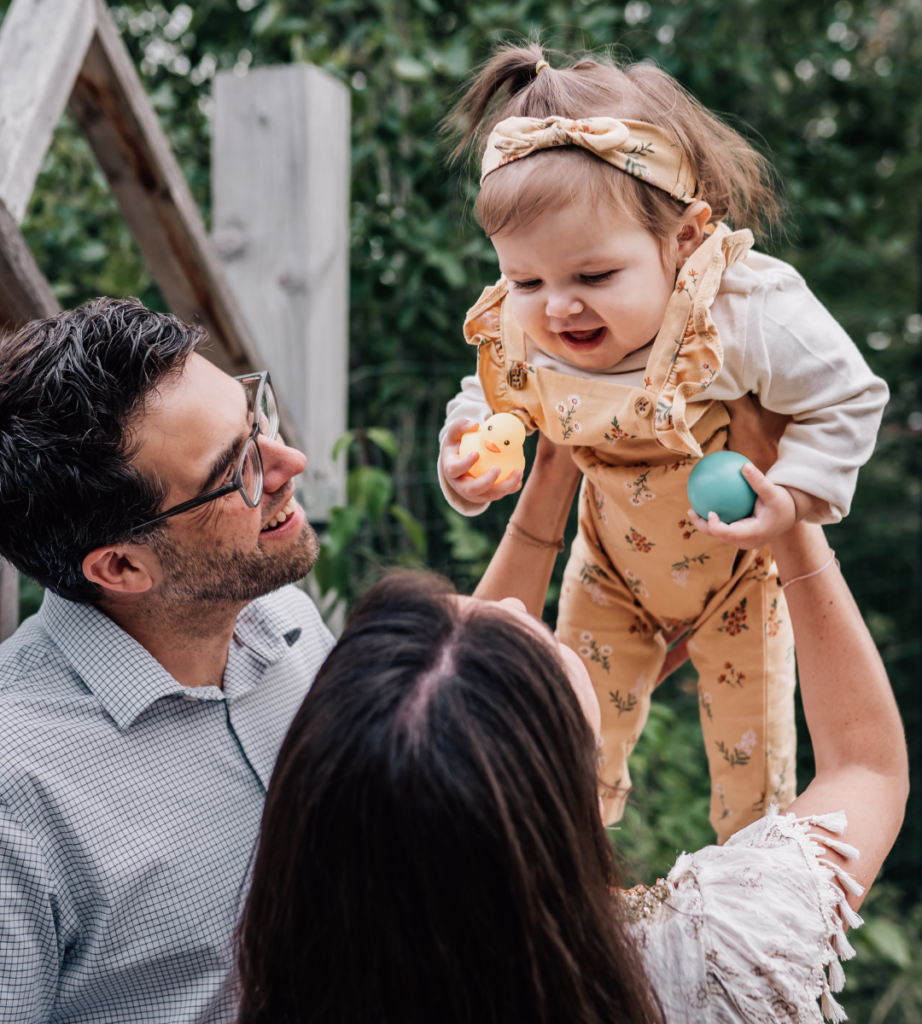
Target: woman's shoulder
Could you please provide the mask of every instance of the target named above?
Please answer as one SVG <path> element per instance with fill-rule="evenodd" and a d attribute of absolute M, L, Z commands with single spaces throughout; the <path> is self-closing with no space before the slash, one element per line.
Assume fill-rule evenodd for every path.
<path fill-rule="evenodd" d="M 844 814 L 800 819 L 774 811 L 736 835 L 721 847 L 708 847 L 693 854 L 682 854 L 666 879 L 648 889 L 640 887 L 623 895 L 625 915 L 665 1007 L 668 1024 L 741 1020 L 758 1024 L 817 1024 L 823 1019 L 817 1001 L 822 1000 L 822 1013 L 836 1022 L 845 1018 L 832 994 L 844 985 L 844 973 L 838 961 L 855 955 L 844 934 L 842 917 L 854 927 L 862 922 L 847 904 L 835 876 L 854 891 L 855 882 L 823 857 L 829 845 L 848 856 L 858 855 L 850 846 L 809 833 L 815 825 L 840 833 L 844 827 Z M 677 973 L 670 965 L 682 961 Z"/>

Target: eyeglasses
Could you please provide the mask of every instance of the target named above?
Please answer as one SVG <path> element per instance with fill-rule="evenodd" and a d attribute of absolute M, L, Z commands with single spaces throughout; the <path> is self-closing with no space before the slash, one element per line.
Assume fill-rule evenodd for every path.
<path fill-rule="evenodd" d="M 242 384 L 247 394 L 248 402 L 248 416 L 252 429 L 237 460 L 233 475 L 229 481 L 214 489 L 172 507 L 134 528 L 133 533 L 172 517 L 194 509 L 235 491 L 239 492 L 248 507 L 254 508 L 259 505 L 263 493 L 264 471 L 258 438 L 261 434 L 272 440 L 277 437 L 279 418 L 277 404 L 267 370 L 259 373 L 241 375 L 234 378 Z"/>

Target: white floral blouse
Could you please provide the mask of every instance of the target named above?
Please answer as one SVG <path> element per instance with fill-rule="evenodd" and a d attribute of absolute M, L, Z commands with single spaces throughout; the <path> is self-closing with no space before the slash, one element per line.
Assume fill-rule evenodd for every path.
<path fill-rule="evenodd" d="M 765 817 L 732 836 L 724 845 L 681 856 L 667 877 L 652 887 L 640 886 L 622 893 L 628 922 L 670 1024 L 822 1024 L 823 1015 L 836 1023 L 847 1017 L 831 993 L 840 991 L 846 978 L 838 959 L 849 959 L 855 954 L 844 933 L 843 922 L 854 928 L 862 919 L 847 905 L 843 888 L 859 895 L 863 890 L 851 876 L 823 857 L 829 847 L 853 860 L 859 852 L 844 842 L 809 832 L 816 825 L 841 835 L 846 825 L 844 812 L 798 819 L 792 814 L 780 815 L 774 805 Z"/>

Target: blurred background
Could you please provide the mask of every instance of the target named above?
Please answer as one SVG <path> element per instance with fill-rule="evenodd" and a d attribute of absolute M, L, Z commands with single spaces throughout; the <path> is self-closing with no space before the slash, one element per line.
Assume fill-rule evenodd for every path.
<path fill-rule="evenodd" d="M 655 61 L 746 134 L 776 165 L 791 205 L 787 231 L 767 248 L 797 267 L 892 390 L 875 456 L 861 475 L 853 513 L 828 532 L 893 680 L 908 732 L 915 788 L 904 831 L 866 905 L 868 924 L 853 937 L 860 956 L 850 965 L 843 1003 L 853 1021 L 922 1022 L 922 798 L 919 794 L 922 723 L 922 534 L 922 393 L 922 1 L 678 0 L 613 4 L 598 0 L 496 2 L 445 0 L 199 0 L 192 6 L 140 2 L 111 8 L 207 223 L 209 217 L 211 84 L 219 69 L 243 76 L 257 65 L 309 61 L 348 84 L 352 99 L 350 432 L 337 448 L 349 467 L 347 503 L 324 524 L 322 557 L 314 576 L 329 605 L 345 609 L 379 569 L 393 564 L 428 565 L 470 591 L 491 554 L 514 504 L 509 499 L 476 520 L 465 520 L 445 506 L 436 479 L 437 435 L 448 399 L 474 364 L 460 331 L 465 311 L 498 272 L 492 248 L 470 215 L 475 185 L 466 168 L 450 169 L 438 125 L 468 75 L 497 43 L 538 33 L 546 48 L 566 53 L 612 47 L 623 59 Z M 136 295 L 152 308 L 166 308 L 83 138 L 67 114 L 56 131 L 22 228 L 62 305 L 75 306 L 96 295 Z M 611 832 L 629 880 L 651 881 L 665 873 L 678 851 L 709 843 L 707 771 L 697 718 L 694 673 L 684 668 L 662 687 L 631 767 L 637 789 L 621 829 Z M 22 615 L 33 613 L 42 597 L 29 581 L 22 581 Z M 809 746 L 802 742 L 800 786 L 812 776 Z M 553 623 L 562 557 L 545 613 Z"/>

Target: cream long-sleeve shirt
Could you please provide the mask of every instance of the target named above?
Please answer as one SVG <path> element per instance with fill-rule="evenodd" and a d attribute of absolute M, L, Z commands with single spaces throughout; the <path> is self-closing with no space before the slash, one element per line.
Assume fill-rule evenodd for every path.
<path fill-rule="evenodd" d="M 722 369 L 706 390 L 690 397 L 689 401 L 733 400 L 753 392 L 767 409 L 794 417 L 781 438 L 778 459 L 767 475 L 775 484 L 798 488 L 827 502 L 828 513 L 819 517 L 821 522 L 836 523 L 849 511 L 860 467 L 870 458 L 889 393 L 886 383 L 873 373 L 849 336 L 809 289 L 800 274 L 787 263 L 761 253 L 751 252 L 747 258 L 726 269 L 711 310 L 725 354 Z M 563 373 L 641 388 L 651 345 L 634 352 L 608 371 L 588 371 L 538 349 L 527 339 L 527 360 L 531 365 L 548 367 Z M 444 445 L 448 424 L 461 418 L 482 422 L 492 414 L 476 374 L 463 378 L 460 391 L 448 404 L 445 424 L 440 433 L 440 443 Z M 483 512 L 490 502 L 471 503 L 456 493 L 446 479 L 439 464 L 439 480 L 450 506 L 469 517 Z"/>

